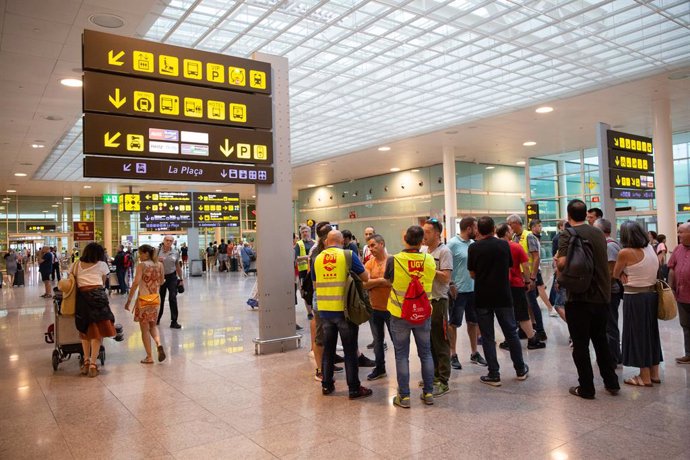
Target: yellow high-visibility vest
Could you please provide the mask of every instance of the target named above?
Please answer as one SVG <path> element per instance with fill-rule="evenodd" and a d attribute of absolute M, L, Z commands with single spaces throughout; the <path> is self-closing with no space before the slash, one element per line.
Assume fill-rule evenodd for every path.
<path fill-rule="evenodd" d="M 348 271 L 346 257 L 343 249 L 332 247 L 324 250 L 317 256 L 314 262 L 315 277 L 316 283 L 316 293 L 318 300 L 318 311 L 344 311 L 345 289 L 347 281 Z"/>
<path fill-rule="evenodd" d="M 299 257 L 306 257 L 307 253 L 305 245 L 303 241 L 304 240 L 298 240 L 297 244 L 299 248 Z M 303 259 L 302 261 L 298 261 L 297 266 L 298 267 L 298 271 L 307 271 L 309 268 L 309 263 L 307 259 Z"/>
<path fill-rule="evenodd" d="M 436 265 L 433 257 L 428 254 L 409 252 L 401 252 L 393 256 L 394 271 L 392 287 L 390 293 L 387 306 L 388 311 L 395 317 L 400 318 L 402 305 L 412 275 L 413 276 L 419 276 L 421 282 L 428 297 L 431 298 L 431 294 L 433 282 L 436 272 Z M 319 296 L 319 307 L 321 300 Z"/>
<path fill-rule="evenodd" d="M 519 237 L 519 243 L 523 248 L 528 257 L 528 261 L 530 269 L 531 271 L 533 262 L 533 257 L 530 252 L 528 246 L 527 238 L 528 234 L 528 230 L 527 232 L 523 227 L 523 231 Z M 536 276 L 536 274 L 531 274 L 531 276 Z M 522 266 L 520 268 L 522 273 L 522 270 L 523 272 Z"/>

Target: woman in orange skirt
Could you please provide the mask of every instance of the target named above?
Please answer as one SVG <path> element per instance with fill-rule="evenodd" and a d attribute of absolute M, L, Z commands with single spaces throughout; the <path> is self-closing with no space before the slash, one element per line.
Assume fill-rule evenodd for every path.
<path fill-rule="evenodd" d="M 136 267 L 134 278 L 125 307 L 129 311 L 131 302 L 134 294 L 138 290 L 137 298 L 134 305 L 134 321 L 139 322 L 146 356 L 140 363 L 150 364 L 154 362 L 152 356 L 151 337 L 155 342 L 157 347 L 158 361 L 162 362 L 166 357 L 163 346 L 161 344 L 157 324 L 160 302 L 159 291 L 160 287 L 165 281 L 162 263 L 158 262 L 155 250 L 151 245 L 143 245 L 138 249 L 139 263 Z"/>
<path fill-rule="evenodd" d="M 105 257 L 104 248 L 96 243 L 90 243 L 85 247 L 79 260 L 70 268 L 76 279 L 77 289 L 75 320 L 76 326 L 80 333 L 84 357 L 81 373 L 90 377 L 96 377 L 99 373 L 99 369 L 96 363 L 103 337 L 115 337 L 114 316 L 110 308 L 107 294 L 104 286 L 109 269 L 104 261 Z"/>

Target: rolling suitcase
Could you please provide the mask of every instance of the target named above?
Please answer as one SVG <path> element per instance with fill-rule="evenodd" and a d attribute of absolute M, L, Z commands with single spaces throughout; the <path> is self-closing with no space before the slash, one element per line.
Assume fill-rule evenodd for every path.
<path fill-rule="evenodd" d="M 14 280 L 13 286 L 24 286 L 25 283 L 24 278 L 24 270 L 22 270 L 18 269 L 15 275 Z"/>

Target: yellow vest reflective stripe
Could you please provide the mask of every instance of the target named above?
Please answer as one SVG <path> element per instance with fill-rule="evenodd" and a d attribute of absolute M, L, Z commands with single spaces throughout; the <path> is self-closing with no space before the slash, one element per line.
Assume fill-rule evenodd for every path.
<path fill-rule="evenodd" d="M 318 255 L 315 260 L 314 265 L 316 285 L 316 293 L 318 300 L 318 311 L 344 311 L 344 304 L 345 290 L 348 273 L 348 269 L 344 250 L 339 248 L 327 248 Z"/>
<path fill-rule="evenodd" d="M 299 248 L 299 257 L 306 257 L 307 253 L 305 245 L 303 241 L 304 240 L 298 240 L 297 244 Z M 307 271 L 309 268 L 309 263 L 307 259 L 303 259 L 302 261 L 298 261 L 297 266 L 298 267 L 298 271 Z"/>
<path fill-rule="evenodd" d="M 419 276 L 425 291 L 430 299 L 433 282 L 436 272 L 436 265 L 433 257 L 427 254 L 407 252 L 402 252 L 393 256 L 394 273 L 392 286 L 388 301 L 387 310 L 394 316 L 400 318 L 402 305 L 410 280 L 410 276 Z"/>

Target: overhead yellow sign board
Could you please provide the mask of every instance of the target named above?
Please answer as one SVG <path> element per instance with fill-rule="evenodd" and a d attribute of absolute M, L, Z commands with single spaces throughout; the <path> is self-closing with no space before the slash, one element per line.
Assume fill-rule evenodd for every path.
<path fill-rule="evenodd" d="M 263 62 L 163 44 L 89 30 L 85 30 L 83 36 L 83 69 L 93 70 L 179 82 L 189 83 L 239 91 L 270 94 L 271 65 Z"/>

